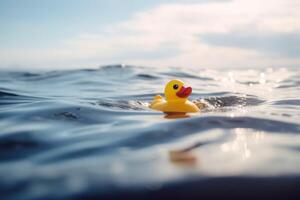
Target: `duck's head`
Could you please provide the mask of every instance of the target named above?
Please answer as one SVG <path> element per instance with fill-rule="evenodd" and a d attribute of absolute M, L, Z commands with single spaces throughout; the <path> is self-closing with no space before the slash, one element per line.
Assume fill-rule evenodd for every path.
<path fill-rule="evenodd" d="M 188 97 L 191 93 L 192 92 L 192 88 L 190 87 L 185 87 L 183 82 L 179 80 L 171 80 L 173 81 L 168 82 L 165 88 L 164 93 L 167 101 L 186 101 Z"/>

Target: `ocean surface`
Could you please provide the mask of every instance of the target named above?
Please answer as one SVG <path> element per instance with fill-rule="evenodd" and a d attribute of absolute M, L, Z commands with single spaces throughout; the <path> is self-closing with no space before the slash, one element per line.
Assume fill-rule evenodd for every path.
<path fill-rule="evenodd" d="M 75 199 L 154 199 L 160 198 L 205 199 L 212 197 L 225 199 L 240 198 L 300 199 L 300 70 L 295 68 L 237 69 L 177 68 L 159 68 L 117 65 L 112 65 L 92 69 L 53 71 L 0 71 L 0 200 Z M 170 79 L 180 79 L 194 88 L 190 99 L 202 107 L 201 113 L 184 116 L 169 116 L 148 108 L 149 103 L 156 94 L 162 94 L 165 85 Z"/>

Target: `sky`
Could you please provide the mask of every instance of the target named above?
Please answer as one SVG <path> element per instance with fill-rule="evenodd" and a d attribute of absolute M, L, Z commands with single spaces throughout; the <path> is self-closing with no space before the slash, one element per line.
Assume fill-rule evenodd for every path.
<path fill-rule="evenodd" d="M 0 68 L 38 68 L 57 69 L 97 67 L 101 65 L 122 64 L 149 66 L 180 66 L 225 68 L 230 67 L 284 67 L 300 65 L 300 1 L 293 0 L 153 0 L 23 0 L 0 0 Z"/>

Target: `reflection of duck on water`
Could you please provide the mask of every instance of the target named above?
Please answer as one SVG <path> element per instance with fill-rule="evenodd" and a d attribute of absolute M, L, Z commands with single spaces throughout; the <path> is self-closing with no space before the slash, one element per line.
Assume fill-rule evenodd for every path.
<path fill-rule="evenodd" d="M 151 103 L 149 107 L 152 109 L 162 111 L 166 113 L 187 113 L 198 112 L 200 111 L 196 104 L 195 104 L 187 99 L 189 95 L 190 95 L 192 91 L 192 87 L 184 87 L 184 83 L 182 81 L 178 80 L 171 80 L 166 86 L 164 92 L 166 100 L 161 95 L 156 95 Z"/>

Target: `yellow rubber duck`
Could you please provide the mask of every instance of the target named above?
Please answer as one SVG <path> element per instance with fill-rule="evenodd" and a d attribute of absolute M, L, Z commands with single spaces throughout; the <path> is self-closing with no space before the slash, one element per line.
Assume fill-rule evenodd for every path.
<path fill-rule="evenodd" d="M 156 95 L 151 103 L 149 107 L 152 109 L 165 112 L 166 113 L 187 113 L 198 112 L 200 111 L 198 107 L 193 103 L 187 99 L 188 97 L 192 92 L 192 88 L 190 87 L 185 87 L 183 82 L 180 80 L 176 80 L 176 79 L 167 83 L 165 87 L 164 94 L 166 99 L 159 95 Z"/>

